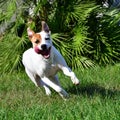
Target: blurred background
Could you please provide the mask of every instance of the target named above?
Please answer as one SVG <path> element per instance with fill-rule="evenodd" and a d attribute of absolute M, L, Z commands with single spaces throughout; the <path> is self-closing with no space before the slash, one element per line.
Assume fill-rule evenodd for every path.
<path fill-rule="evenodd" d="M 1 0 L 0 3 L 0 73 L 11 72 L 15 70 L 22 70 L 23 68 L 21 60 L 23 52 L 32 46 L 28 38 L 26 30 L 28 26 L 36 32 L 41 32 L 41 22 L 42 20 L 46 21 L 51 31 L 52 39 L 53 39 L 53 43 L 56 47 L 59 50 L 66 60 L 69 66 L 73 69 L 82 69 L 92 67 L 97 65 L 101 66 L 105 66 L 109 64 L 115 64 L 120 62 L 120 0 L 61 0 L 5 0 Z"/>

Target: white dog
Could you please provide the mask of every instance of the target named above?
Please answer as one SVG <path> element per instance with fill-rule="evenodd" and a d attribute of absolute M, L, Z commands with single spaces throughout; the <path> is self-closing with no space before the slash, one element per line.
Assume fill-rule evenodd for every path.
<path fill-rule="evenodd" d="M 33 81 L 36 86 L 43 86 L 45 89 L 46 94 L 49 95 L 51 94 L 49 87 L 53 88 L 54 90 L 60 94 L 63 98 L 67 98 L 68 97 L 68 93 L 61 87 L 56 73 L 60 70 L 62 70 L 65 75 L 70 77 L 72 81 L 75 85 L 79 84 L 79 81 L 75 75 L 67 65 L 63 57 L 62 56 L 54 46 L 53 47 L 51 36 L 50 38 L 50 33 L 48 25 L 43 21 L 42 22 L 42 30 L 40 33 L 36 33 L 28 27 L 27 31 L 29 38 L 33 45 L 33 48 L 31 48 L 24 52 L 22 61 L 25 67 L 25 70 L 30 79 Z"/>

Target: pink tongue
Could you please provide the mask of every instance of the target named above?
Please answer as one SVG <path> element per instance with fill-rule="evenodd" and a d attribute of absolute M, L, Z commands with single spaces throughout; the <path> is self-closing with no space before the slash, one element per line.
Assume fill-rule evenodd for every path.
<path fill-rule="evenodd" d="M 36 46 L 34 50 L 35 50 L 35 52 L 39 54 L 40 53 L 40 49 Z"/>
<path fill-rule="evenodd" d="M 37 46 L 34 48 L 34 49 L 36 53 L 40 54 L 44 56 L 45 59 L 46 57 L 46 59 L 50 57 L 49 53 L 50 51 L 49 50 L 45 51 L 40 50 Z"/>

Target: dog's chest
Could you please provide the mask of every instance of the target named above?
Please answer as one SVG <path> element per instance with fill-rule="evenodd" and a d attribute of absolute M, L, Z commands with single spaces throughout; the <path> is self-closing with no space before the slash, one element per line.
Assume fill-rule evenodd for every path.
<path fill-rule="evenodd" d="M 31 71 L 32 73 L 37 74 L 41 77 L 46 76 L 50 76 L 55 75 L 58 70 L 58 66 L 55 62 L 54 60 L 54 56 L 52 53 L 51 58 L 48 59 L 44 59 L 41 55 L 37 55 L 33 50 L 34 49 L 30 49 L 26 51 L 23 56 L 23 63 L 27 69 Z"/>
<path fill-rule="evenodd" d="M 42 75 L 47 76 L 47 77 L 55 75 L 59 69 L 58 65 L 55 61 L 54 59 L 54 55 L 52 55 L 50 56 L 52 57 L 47 60 L 44 59 L 40 65 L 42 67 L 40 67 L 38 72 L 41 71 L 40 73 L 42 73 Z M 41 70 L 40 71 L 40 69 L 41 69 Z"/>
<path fill-rule="evenodd" d="M 50 67 L 49 65 L 45 71 L 45 75 L 48 77 L 53 76 L 57 73 L 59 69 L 57 64 L 51 64 Z"/>
<path fill-rule="evenodd" d="M 44 76 L 48 76 L 47 77 L 55 75 L 59 69 L 58 65 L 54 59 L 54 54 L 51 54 L 51 57 L 48 59 L 44 59 L 39 57 L 37 60 L 37 64 L 35 65 L 36 67 L 35 68 L 38 75 L 42 77 Z"/>
<path fill-rule="evenodd" d="M 53 63 L 50 61 L 41 61 L 41 63 L 37 65 L 36 63 L 35 67 L 36 65 L 35 70 L 35 71 L 40 77 L 47 76 L 47 77 L 55 75 L 58 70 L 58 65 Z"/>

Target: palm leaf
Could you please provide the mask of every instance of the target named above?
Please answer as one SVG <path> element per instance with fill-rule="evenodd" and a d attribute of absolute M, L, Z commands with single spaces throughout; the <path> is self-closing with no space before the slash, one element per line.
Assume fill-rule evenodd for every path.
<path fill-rule="evenodd" d="M 64 57 L 68 63 L 69 64 L 71 60 L 71 51 L 70 47 L 71 47 L 69 39 L 67 39 L 68 36 L 61 33 L 62 34 L 55 33 L 53 34 L 52 35 L 53 43 L 60 52 Z"/>

